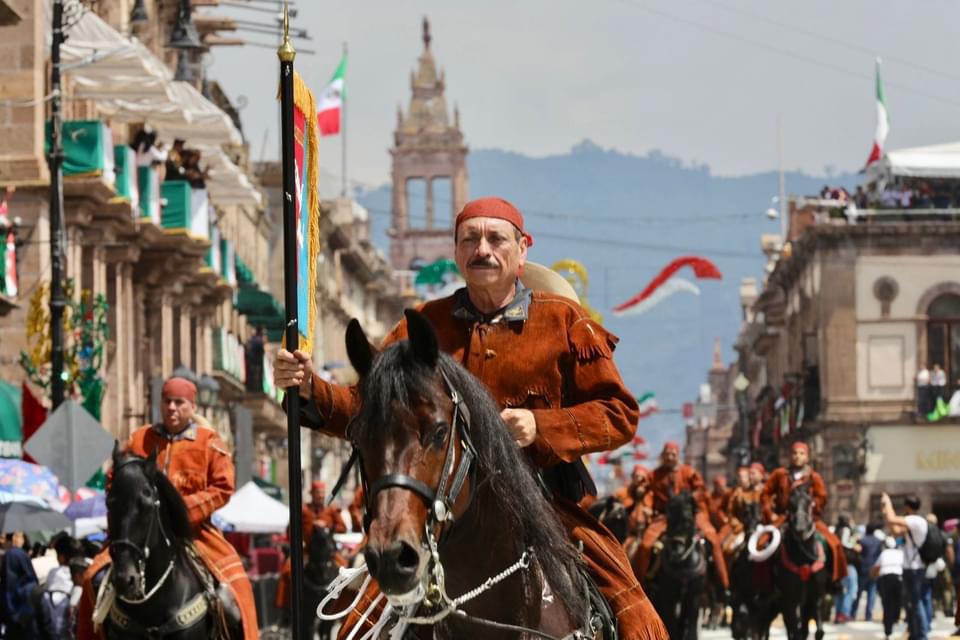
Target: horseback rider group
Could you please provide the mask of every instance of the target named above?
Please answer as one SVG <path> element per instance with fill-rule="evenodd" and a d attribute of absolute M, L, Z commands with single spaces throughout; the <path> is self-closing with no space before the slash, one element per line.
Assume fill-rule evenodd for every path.
<path fill-rule="evenodd" d="M 421 311 L 433 324 L 441 349 L 451 355 L 486 386 L 501 408 L 505 426 L 542 478 L 569 536 L 582 547 L 585 566 L 617 618 L 620 637 L 628 639 L 666 638 L 665 630 L 637 578 L 646 578 L 654 548 L 667 526 L 664 510 L 670 498 L 686 490 L 694 497 L 699 535 L 709 543 L 716 578 L 724 591 L 730 586 L 720 540 L 742 530 L 745 506 L 759 502 L 766 522 L 782 522 L 792 488 L 806 483 L 814 499 L 818 531 L 832 549 L 834 580 L 846 575 L 840 544 L 820 519 L 827 497 L 822 478 L 808 466 L 809 451 L 804 443 L 794 444 L 790 467 L 774 471 L 765 483 L 763 466 L 741 468 L 733 490 L 718 482 L 709 494 L 699 473 L 681 462 L 678 443 L 665 444 L 658 467 L 651 472 L 638 465 L 622 495 L 638 551 L 632 565 L 617 540 L 577 504 L 594 488 L 580 457 L 588 453 L 612 450 L 633 439 L 638 419 L 637 401 L 625 387 L 612 357 L 618 339 L 590 318 L 574 299 L 554 293 L 526 260 L 532 241 L 519 210 L 500 198 L 483 198 L 467 203 L 456 219 L 454 237 L 456 261 L 467 286 L 451 296 L 422 306 Z M 173 377 L 163 385 L 163 422 L 138 428 L 127 443 L 127 452 L 140 456 L 156 455 L 156 464 L 183 497 L 195 535 L 193 545 L 215 581 L 228 586 L 242 615 L 245 638 L 257 638 L 256 612 L 251 588 L 237 553 L 210 522 L 211 513 L 225 504 L 234 490 L 234 468 L 228 448 L 195 412 L 196 386 L 188 380 Z M 358 406 L 357 388 L 334 385 L 315 374 L 309 353 L 280 351 L 274 363 L 275 380 L 281 388 L 297 387 L 302 399 L 301 424 L 342 438 Z M 325 486 L 316 482 L 311 488 L 311 503 L 304 508 L 304 542 L 315 525 L 341 532 L 345 527 L 339 511 L 325 505 Z M 93 577 L 111 561 L 106 550 L 88 571 L 80 609 L 78 638 L 95 638 Z M 373 615 L 361 621 L 360 614 L 377 593 L 371 587 L 344 626 L 344 635 L 357 625 L 372 625 Z M 404 320 L 385 338 L 385 345 L 407 338 Z M 350 510 L 355 521 L 367 505 L 359 492 Z"/>

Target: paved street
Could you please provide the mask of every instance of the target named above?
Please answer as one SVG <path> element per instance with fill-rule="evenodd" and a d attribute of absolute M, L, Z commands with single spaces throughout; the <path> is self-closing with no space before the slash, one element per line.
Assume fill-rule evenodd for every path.
<path fill-rule="evenodd" d="M 865 622 L 860 621 L 841 625 L 827 624 L 825 638 L 833 640 L 844 640 L 884 638 L 882 624 L 878 622 Z M 949 638 L 954 628 L 952 621 L 944 617 L 940 617 L 935 620 L 934 629 L 928 638 Z M 709 640 L 713 639 L 730 638 L 729 631 L 725 629 L 714 631 L 701 631 L 700 638 Z M 786 638 L 786 633 L 777 619 L 771 633 L 771 638 Z M 895 627 L 894 633 L 891 637 L 895 640 L 906 638 L 906 625 L 902 623 Z M 811 624 L 811 631 L 810 638 L 812 639 L 814 630 Z"/>

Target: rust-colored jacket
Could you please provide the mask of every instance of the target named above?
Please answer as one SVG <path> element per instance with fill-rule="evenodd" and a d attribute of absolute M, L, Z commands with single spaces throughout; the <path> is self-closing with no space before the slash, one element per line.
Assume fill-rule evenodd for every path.
<path fill-rule="evenodd" d="M 728 520 L 735 519 L 742 522 L 744 511 L 747 504 L 759 502 L 759 493 L 754 490 L 737 486 L 727 495 L 722 508 Z"/>
<path fill-rule="evenodd" d="M 314 505 L 309 505 L 305 510 L 305 515 L 308 510 L 313 523 L 318 526 L 329 529 L 334 533 L 346 533 L 346 526 L 341 515 L 341 510 L 334 505 L 323 506 L 318 510 Z"/>
<path fill-rule="evenodd" d="M 521 408 L 531 410 L 536 418 L 537 434 L 535 441 L 526 450 L 538 466 L 545 468 L 561 462 L 572 463 L 587 453 L 612 450 L 630 441 L 634 435 L 639 415 L 636 400 L 626 388 L 611 357 L 618 339 L 588 317 L 580 306 L 560 296 L 533 291 L 526 321 L 502 321 L 491 324 L 471 324 L 465 319 L 454 317 L 456 295 L 427 303 L 419 309 L 431 322 L 437 334 L 440 349 L 452 356 L 484 384 L 502 408 Z M 356 387 L 333 386 L 314 375 L 313 396 L 322 424 L 312 423 L 306 413 L 302 424 L 343 438 L 347 424 L 359 407 Z M 384 339 L 384 346 L 406 338 L 405 319 Z"/>
<path fill-rule="evenodd" d="M 787 513 L 790 493 L 795 486 L 809 482 L 811 496 L 814 502 L 814 516 L 820 520 L 825 509 L 828 497 L 826 486 L 820 474 L 807 466 L 803 471 L 799 479 L 793 478 L 793 472 L 785 468 L 779 468 L 771 473 L 763 489 L 760 497 L 764 520 L 771 523 L 776 516 L 781 516 Z"/>
<path fill-rule="evenodd" d="M 133 455 L 147 456 L 156 449 L 158 468 L 162 469 L 183 498 L 191 524 L 199 531 L 201 525 L 208 521 L 213 512 L 225 505 L 235 491 L 235 472 L 231 455 L 226 445 L 214 430 L 194 423 L 172 441 L 161 433 L 162 427 L 148 425 L 139 429 L 132 434 L 125 449 Z"/>
<path fill-rule="evenodd" d="M 650 475 L 650 488 L 644 498 L 644 504 L 657 513 L 664 513 L 670 497 L 686 490 L 690 491 L 697 502 L 701 513 L 709 513 L 706 497 L 705 485 L 699 473 L 691 466 L 684 464 L 678 464 L 673 470 L 669 469 L 662 465 L 656 468 Z"/>

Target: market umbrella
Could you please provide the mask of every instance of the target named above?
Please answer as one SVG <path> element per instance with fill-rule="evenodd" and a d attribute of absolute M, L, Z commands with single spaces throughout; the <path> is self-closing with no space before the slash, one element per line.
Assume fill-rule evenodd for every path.
<path fill-rule="evenodd" d="M 101 493 L 89 498 L 71 503 L 63 513 L 72 520 L 76 520 L 82 518 L 95 518 L 107 515 L 105 499 L 105 494 Z"/>
<path fill-rule="evenodd" d="M 0 490 L 14 494 L 27 495 L 44 500 L 52 505 L 61 503 L 58 479 L 48 468 L 16 459 L 0 459 Z"/>
<path fill-rule="evenodd" d="M 11 533 L 17 531 L 31 532 L 36 531 L 57 531 L 69 529 L 72 523 L 69 518 L 58 512 L 48 508 L 40 507 L 34 504 L 23 502 L 11 502 L 0 505 L 0 533 Z"/>

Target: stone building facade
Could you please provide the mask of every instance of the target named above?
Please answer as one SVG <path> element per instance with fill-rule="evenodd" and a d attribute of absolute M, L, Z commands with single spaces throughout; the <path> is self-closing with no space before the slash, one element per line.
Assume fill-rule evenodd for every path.
<path fill-rule="evenodd" d="M 446 101 L 444 72 L 438 70 L 430 45 L 432 40 L 428 20 L 423 20 L 424 50 L 410 79 L 412 95 L 406 114 L 398 107 L 392 159 L 392 185 L 390 262 L 395 270 L 411 270 L 439 259 L 452 257 L 453 249 L 452 241 L 454 217 L 467 200 L 469 189 L 466 156 L 468 151 L 460 125 L 459 109 L 454 106 L 452 122 Z"/>
<path fill-rule="evenodd" d="M 830 487 L 829 519 L 848 513 L 860 523 L 879 516 L 879 496 L 886 491 L 896 498 L 915 492 L 941 520 L 960 515 L 960 459 L 958 419 L 942 416 L 933 421 L 918 408 L 917 373 L 937 363 L 947 371 L 946 399 L 960 386 L 960 262 L 960 226 L 952 214 L 889 216 L 861 210 L 856 225 L 837 213 L 837 202 L 795 198 L 791 202 L 790 242 L 772 255 L 763 289 L 748 281 L 740 289 L 745 318 L 735 346 L 740 356 L 735 366 L 743 376 L 733 391 L 739 414 L 726 450 L 734 463 L 760 460 L 770 467 L 786 461 L 790 444 L 801 439 L 810 443 L 813 460 Z"/>
<path fill-rule="evenodd" d="M 104 296 L 108 303 L 109 335 L 102 372 L 106 385 L 101 421 L 121 442 L 136 427 L 157 418 L 156 383 L 181 365 L 216 379 L 220 387 L 219 403 L 204 411 L 229 442 L 233 438 L 228 408 L 242 404 L 253 411 L 255 429 L 276 429 L 284 422 L 268 380 L 253 392 L 247 388 L 243 344 L 262 320 L 236 302 L 241 289 L 252 288 L 266 293 L 273 222 L 248 167 L 246 145 L 233 108 L 213 79 L 204 77 L 198 57 L 216 43 L 216 25 L 198 24 L 202 48 L 181 54 L 166 46 L 176 19 L 176 3 L 146 2 L 149 18 L 146 24 L 129 24 L 134 0 L 71 4 L 64 61 L 77 60 L 63 76 L 65 130 L 95 135 L 103 165 L 87 173 L 64 171 L 64 202 L 66 273 L 77 290 Z M 20 283 L 17 306 L 0 320 L 0 379 L 18 382 L 26 377 L 17 360 L 27 341 L 26 318 L 32 293 L 50 281 L 49 173 L 43 151 L 48 88 L 47 19 L 43 0 L 12 0 L 21 22 L 0 28 L 0 100 L 7 101 L 0 109 L 0 187 L 17 187 L 9 203 L 10 216 L 20 218 L 17 234 Z M 168 149 L 176 137 L 202 152 L 201 166 L 210 169 L 204 188 L 159 182 L 156 168 L 146 172 L 135 164 L 129 144 L 143 127 L 151 127 Z M 193 81 L 178 80 L 173 72 L 179 57 L 193 68 Z M 82 50 L 85 42 L 116 49 L 110 58 Z M 76 159 L 67 146 L 67 165 Z"/>

